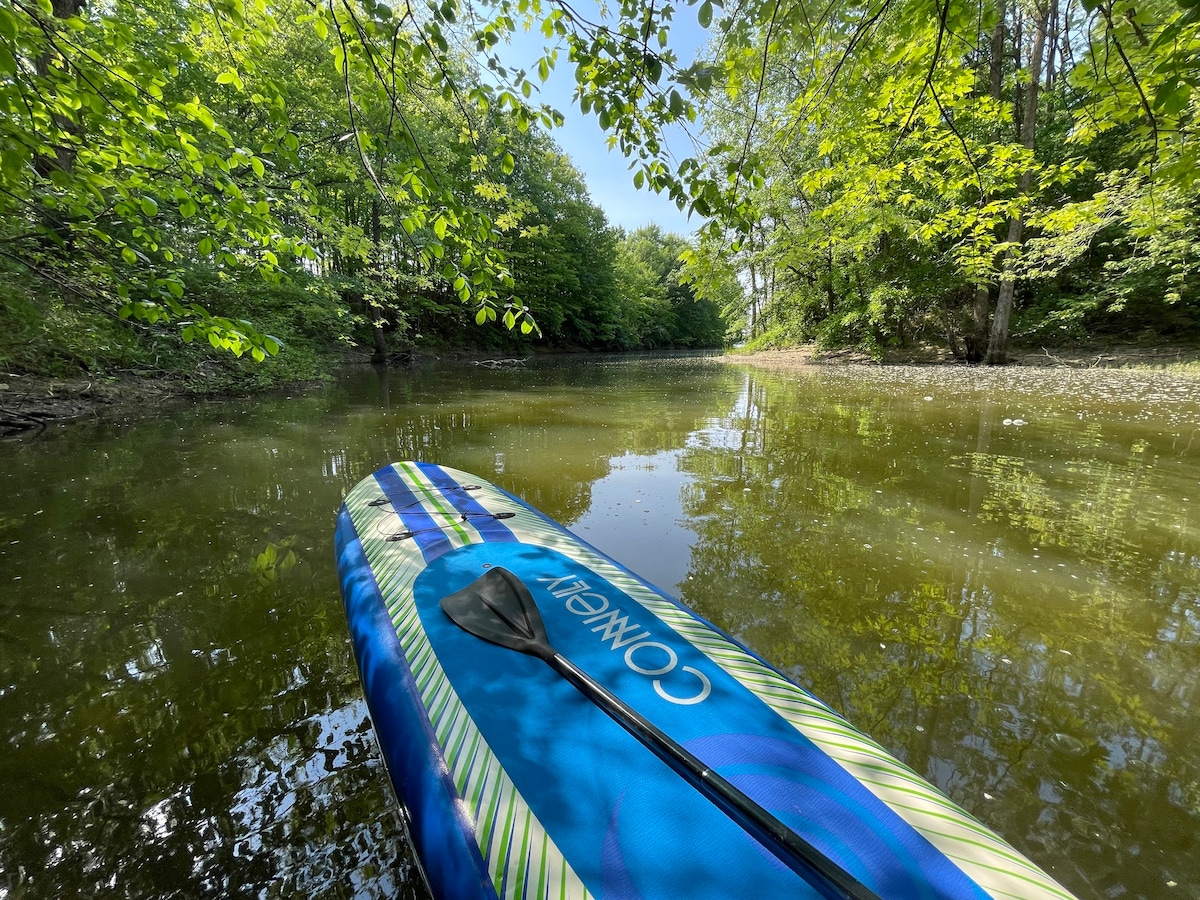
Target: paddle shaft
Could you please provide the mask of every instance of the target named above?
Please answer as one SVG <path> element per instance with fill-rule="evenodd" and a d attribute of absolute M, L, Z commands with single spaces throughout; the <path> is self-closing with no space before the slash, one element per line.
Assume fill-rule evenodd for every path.
<path fill-rule="evenodd" d="M 548 648 L 552 653 L 541 656 L 552 668 L 667 764 L 781 861 L 830 900 L 881 900 L 881 898 L 751 798 L 709 767 L 701 760 L 612 693 L 560 653 Z"/>

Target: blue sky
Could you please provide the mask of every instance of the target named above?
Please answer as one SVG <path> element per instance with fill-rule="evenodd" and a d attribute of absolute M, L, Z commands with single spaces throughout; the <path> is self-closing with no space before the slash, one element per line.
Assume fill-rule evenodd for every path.
<path fill-rule="evenodd" d="M 549 132 L 585 177 L 592 200 L 604 209 L 610 224 L 632 230 L 647 224 L 657 224 L 667 231 L 688 235 L 703 223 L 697 219 L 689 220 L 667 196 L 634 188 L 627 158 L 617 150 L 609 151 L 604 133 L 593 115 L 584 115 L 571 99 L 575 85 L 574 74 L 563 47 L 559 53 L 558 67 L 550 73 L 549 81 L 541 85 L 541 101 L 549 104 L 565 115 L 565 125 Z M 680 3 L 670 29 L 670 46 L 676 53 L 682 66 L 690 64 L 707 39 L 707 32 L 696 22 L 695 7 Z M 546 43 L 540 33 L 518 34 L 502 54 L 507 64 L 531 70 Z M 694 153 L 686 135 L 680 133 L 667 136 L 667 144 L 679 159 Z M 601 17 L 593 4 L 585 0 L 574 7 L 595 22 Z"/>

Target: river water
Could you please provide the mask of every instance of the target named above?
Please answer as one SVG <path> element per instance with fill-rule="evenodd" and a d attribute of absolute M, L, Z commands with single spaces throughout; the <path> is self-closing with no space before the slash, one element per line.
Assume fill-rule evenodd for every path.
<path fill-rule="evenodd" d="M 67 897 L 425 897 L 372 736 L 349 648 L 334 569 L 331 534 L 342 494 L 393 459 L 435 460 L 495 480 L 736 636 L 832 705 L 1049 870 L 1082 899 L 1200 897 L 1200 571 L 1200 384 L 1164 374 L 1090 370 L 829 367 L 784 376 L 703 360 L 595 360 L 502 370 L 450 365 L 382 375 L 365 369 L 290 396 L 181 405 L 129 420 L 75 424 L 0 446 L 0 900 Z"/>

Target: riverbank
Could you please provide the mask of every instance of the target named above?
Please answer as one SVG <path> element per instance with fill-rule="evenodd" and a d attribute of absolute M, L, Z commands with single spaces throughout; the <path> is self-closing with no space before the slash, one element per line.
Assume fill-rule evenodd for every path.
<path fill-rule="evenodd" d="M 309 377 L 273 381 L 265 378 L 257 383 L 247 379 L 237 383 L 229 379 L 221 366 L 214 366 L 209 373 L 202 363 L 185 379 L 173 373 L 146 374 L 126 373 L 88 377 L 60 377 L 0 372 L 0 439 L 39 434 L 49 427 L 78 420 L 143 416 L 146 411 L 170 402 L 185 401 L 189 398 L 231 397 L 285 390 L 300 385 L 311 384 L 320 379 Z M 478 351 L 463 350 L 411 356 L 412 365 L 442 359 L 469 361 L 493 367 L 521 364 L 523 359 L 501 358 Z M 367 365 L 368 356 L 358 351 L 327 358 L 326 364 L 332 369 L 342 365 Z M 218 359 L 227 369 L 231 360 Z"/>
<path fill-rule="evenodd" d="M 1115 345 L 1103 347 L 1049 348 L 1023 348 L 1010 351 L 1010 365 L 1024 367 L 1085 369 L 1109 368 L 1178 369 L 1181 373 L 1194 372 L 1200 376 L 1200 345 L 1165 345 L 1159 346 Z M 815 367 L 837 365 L 903 365 L 966 366 L 942 348 L 930 347 L 886 351 L 882 360 L 876 360 L 861 351 L 851 350 L 820 351 L 811 345 L 789 349 L 756 351 L 747 353 L 730 352 L 718 358 L 721 362 L 749 365 L 779 371 L 799 371 Z"/>
<path fill-rule="evenodd" d="M 50 426 L 79 419 L 143 415 L 147 408 L 190 396 L 209 396 L 213 394 L 168 378 L 130 375 L 64 378 L 0 373 L 0 438 L 39 433 Z M 1132 368 L 1177 369 L 1182 373 L 1200 373 L 1200 346 L 1165 346 L 1156 347 L 1122 346 L 1062 349 L 1021 349 L 1013 352 L 1012 366 L 1050 368 Z M 813 346 L 790 349 L 727 354 L 715 358 L 722 362 L 749 365 L 777 371 L 799 371 L 820 366 L 851 365 L 960 365 L 948 352 L 935 348 L 888 352 L 880 362 L 856 350 L 817 351 Z M 483 358 L 483 354 L 463 354 L 464 358 Z"/>
<path fill-rule="evenodd" d="M 169 381 L 133 376 L 111 378 L 60 378 L 0 373 L 0 438 L 26 433 L 37 433 L 52 424 L 76 419 L 110 414 L 117 415 L 127 409 L 129 414 L 183 395 L 183 389 Z"/>

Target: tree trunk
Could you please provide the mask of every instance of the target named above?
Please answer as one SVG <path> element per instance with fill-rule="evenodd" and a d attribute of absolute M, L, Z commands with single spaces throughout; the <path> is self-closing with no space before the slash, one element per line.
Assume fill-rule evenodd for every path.
<path fill-rule="evenodd" d="M 750 286 L 751 293 L 750 304 L 750 338 L 753 339 L 758 336 L 758 306 L 759 304 L 756 268 L 752 261 L 749 266 Z"/>
<path fill-rule="evenodd" d="M 991 284 L 976 285 L 971 314 L 970 329 L 964 340 L 966 360 L 970 363 L 978 363 L 984 361 L 989 335 L 989 323 L 992 306 Z M 989 46 L 989 95 L 998 105 L 1003 99 L 1004 52 L 1005 46 L 1007 9 L 1005 0 L 997 0 L 997 20 L 990 37 Z M 998 124 L 992 139 L 998 143 L 1003 139 L 1002 127 Z"/>
<path fill-rule="evenodd" d="M 1013 306 L 1016 276 L 1014 271 L 1018 248 L 1023 239 L 1024 230 L 1023 211 L 1019 210 L 1009 221 L 1007 240 L 1009 246 L 1004 255 L 995 314 L 993 319 L 986 360 L 990 366 L 1007 363 L 1007 348 L 1009 327 Z M 1035 149 L 1036 123 L 1040 83 L 1050 5 L 1036 10 L 1035 32 L 1030 61 L 1030 82 L 1026 90 L 1025 109 L 1021 132 L 1022 145 L 1031 152 Z M 1018 178 L 1018 192 L 1022 197 L 1028 194 L 1032 185 L 1033 169 L 1028 167 Z"/>
<path fill-rule="evenodd" d="M 965 346 L 965 356 L 968 363 L 981 363 L 985 357 L 989 331 L 989 319 L 991 311 L 991 291 L 989 285 L 978 285 L 975 290 L 970 329 L 964 340 Z"/>
<path fill-rule="evenodd" d="M 998 101 L 1002 99 L 1003 81 L 1003 60 L 1005 41 L 1007 10 L 1005 0 L 998 0 L 997 4 L 998 18 L 990 39 L 989 66 L 989 96 Z"/>
<path fill-rule="evenodd" d="M 383 328 L 384 322 L 381 298 L 372 298 L 370 313 L 373 323 L 374 352 L 372 358 L 372 363 L 386 365 L 388 356 L 386 340 Z M 371 218 L 373 249 L 373 263 L 377 270 L 381 269 L 382 263 L 380 204 L 378 197 L 374 197 L 372 201 Z M 377 271 L 376 284 L 377 290 L 382 284 L 381 272 Z"/>

